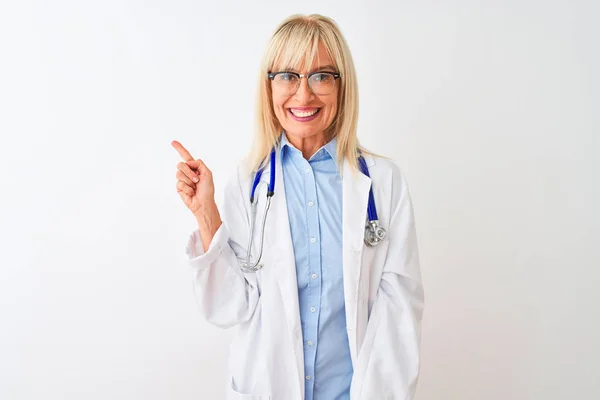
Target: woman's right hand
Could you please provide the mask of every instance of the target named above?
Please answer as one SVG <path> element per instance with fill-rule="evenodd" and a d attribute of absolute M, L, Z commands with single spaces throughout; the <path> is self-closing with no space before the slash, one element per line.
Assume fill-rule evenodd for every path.
<path fill-rule="evenodd" d="M 176 175 L 177 181 L 176 185 L 177 191 L 184 203 L 197 218 L 203 207 L 212 206 L 214 203 L 214 186 L 212 173 L 200 159 L 194 159 L 188 151 L 177 141 L 172 141 L 171 145 L 176 149 L 184 161 L 177 164 L 177 170 Z"/>

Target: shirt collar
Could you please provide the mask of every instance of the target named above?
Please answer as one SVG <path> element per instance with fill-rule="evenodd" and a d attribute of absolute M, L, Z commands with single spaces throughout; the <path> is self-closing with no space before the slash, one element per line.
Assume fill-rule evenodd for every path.
<path fill-rule="evenodd" d="M 323 159 L 327 157 L 327 154 L 335 163 L 337 160 L 337 138 L 335 137 L 323 146 L 314 154 L 311 157 L 308 161 L 318 161 Z M 290 150 L 294 150 L 299 152 L 287 139 L 286 133 L 282 132 L 281 139 L 280 156 L 282 160 L 286 152 L 284 148 L 289 146 Z"/>

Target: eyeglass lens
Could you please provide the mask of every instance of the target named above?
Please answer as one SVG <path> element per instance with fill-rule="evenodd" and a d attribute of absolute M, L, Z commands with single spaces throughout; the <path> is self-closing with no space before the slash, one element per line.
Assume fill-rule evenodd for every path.
<path fill-rule="evenodd" d="M 324 95 L 331 94 L 335 88 L 335 78 L 333 74 L 329 73 L 317 73 L 310 76 L 308 80 L 308 84 L 313 93 L 317 95 Z M 294 94 L 298 90 L 300 83 L 298 76 L 290 73 L 279 73 L 274 77 L 273 82 L 274 90 L 290 95 Z"/>

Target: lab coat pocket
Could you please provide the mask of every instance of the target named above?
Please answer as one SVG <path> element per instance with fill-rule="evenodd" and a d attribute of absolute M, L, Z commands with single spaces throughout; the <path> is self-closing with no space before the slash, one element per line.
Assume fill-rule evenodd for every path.
<path fill-rule="evenodd" d="M 376 373 L 374 377 L 369 371 L 373 366 L 371 365 L 372 357 L 371 359 L 372 352 L 376 344 L 375 339 L 380 328 L 381 318 L 380 314 L 374 314 L 368 323 L 366 334 L 359 352 L 354 370 L 354 374 L 351 386 L 351 399 L 385 399 L 379 395 L 379 391 L 378 386 L 384 387 L 384 382 L 379 382 L 373 381 L 373 377 L 378 378 Z"/>
<path fill-rule="evenodd" d="M 229 393 L 228 394 L 228 400 L 270 400 L 272 396 L 268 395 L 245 394 L 238 391 L 232 378 L 231 380 Z"/>

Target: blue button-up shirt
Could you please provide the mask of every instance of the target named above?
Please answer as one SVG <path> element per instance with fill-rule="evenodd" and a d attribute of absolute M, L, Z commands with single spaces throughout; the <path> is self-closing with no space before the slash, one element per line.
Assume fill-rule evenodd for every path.
<path fill-rule="evenodd" d="M 291 144 L 282 133 L 281 156 L 288 214 L 295 259 L 298 287 L 299 305 L 304 345 L 305 400 L 318 400 L 349 399 L 350 384 L 353 372 L 346 327 L 343 281 L 342 242 L 342 182 L 336 160 L 336 138 L 330 141 L 307 160 L 303 157 L 302 153 Z"/>

